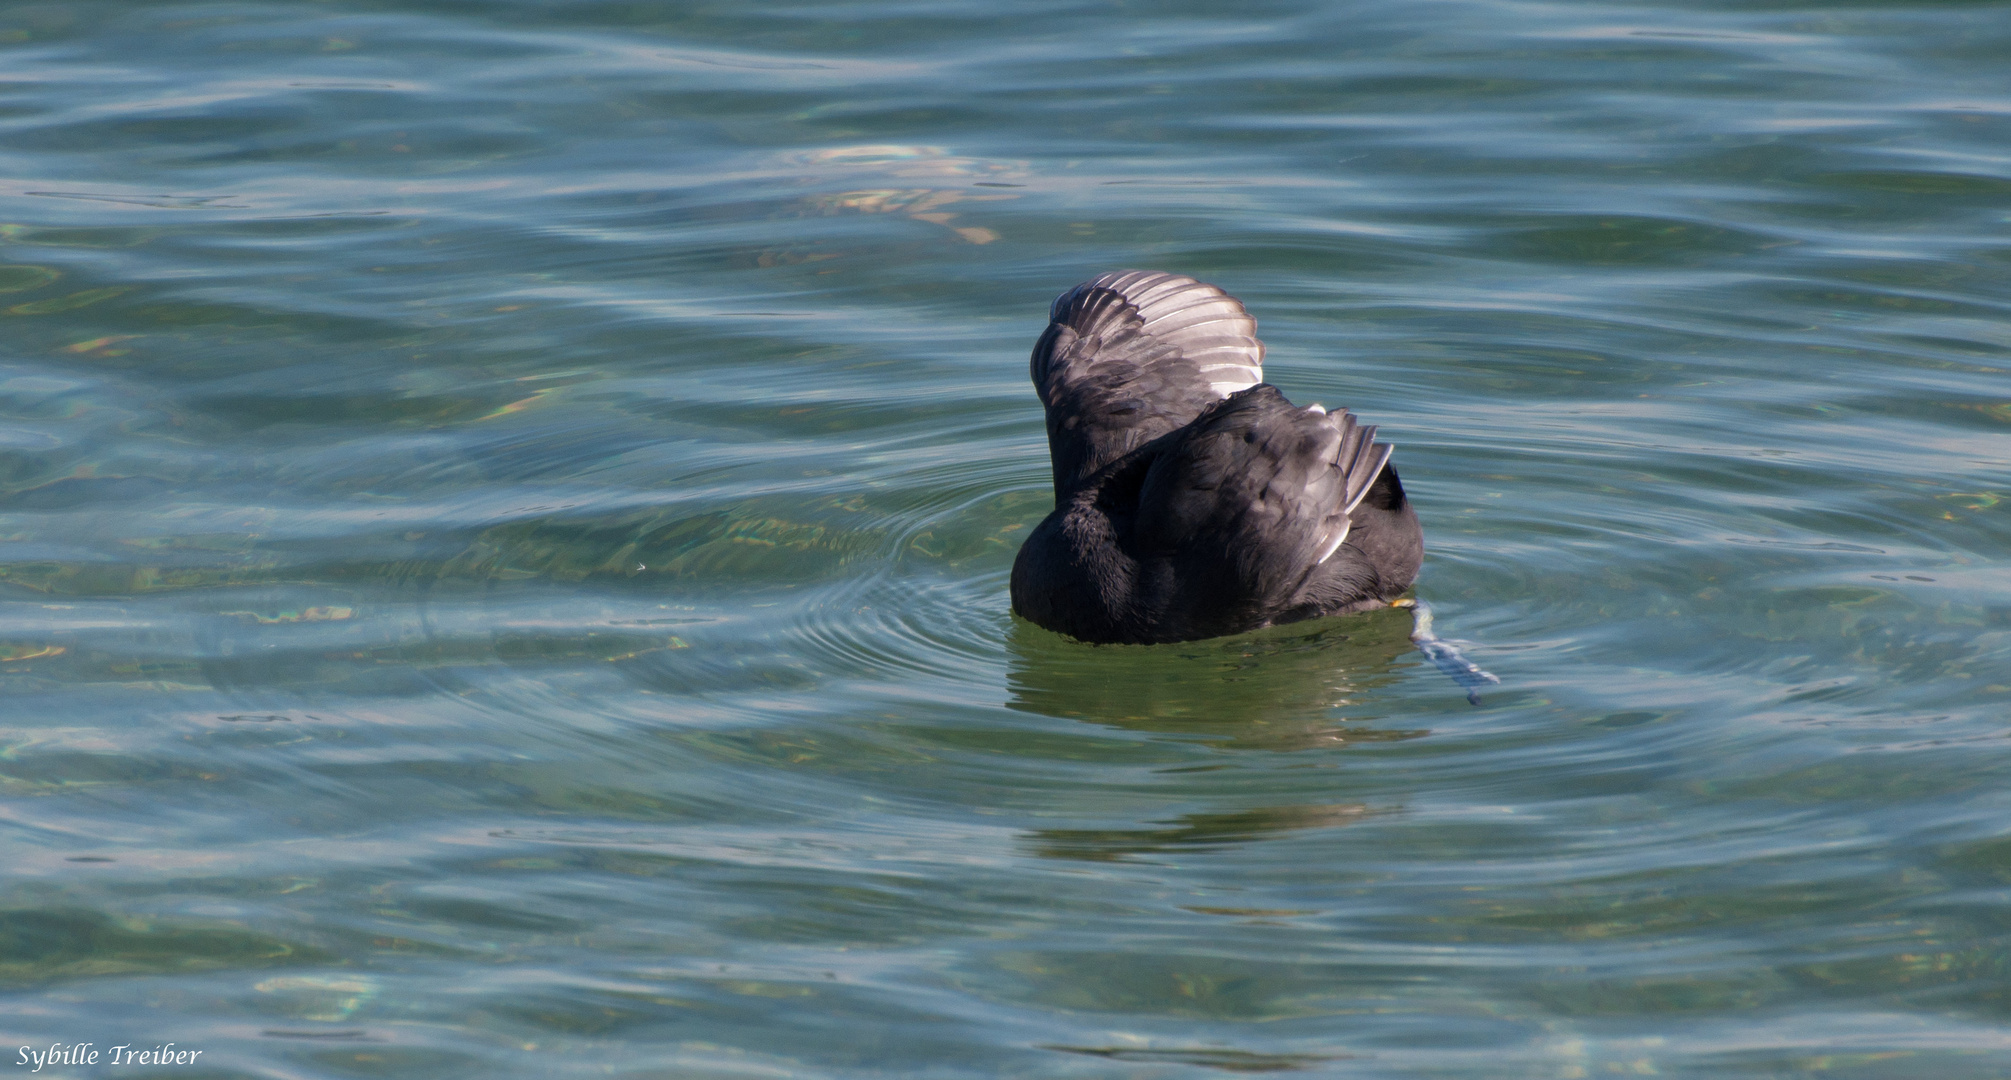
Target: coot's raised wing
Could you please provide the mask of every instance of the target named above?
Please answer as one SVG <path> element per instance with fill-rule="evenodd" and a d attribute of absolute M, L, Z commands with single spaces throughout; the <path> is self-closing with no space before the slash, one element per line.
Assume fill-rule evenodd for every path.
<path fill-rule="evenodd" d="M 1060 295 L 1051 307 L 1050 324 L 1032 352 L 1031 376 L 1044 405 L 1058 495 L 1097 469 L 1150 440 L 1189 423 L 1208 405 L 1261 382 L 1264 347 L 1256 335 L 1256 323 L 1239 301 L 1218 288 L 1192 278 L 1160 272 L 1124 271 L 1103 274 Z"/>

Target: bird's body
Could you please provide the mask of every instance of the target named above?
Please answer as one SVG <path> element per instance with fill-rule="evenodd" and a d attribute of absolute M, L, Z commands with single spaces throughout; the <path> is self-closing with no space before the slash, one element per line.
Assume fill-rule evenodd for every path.
<path fill-rule="evenodd" d="M 1172 274 L 1131 271 L 1104 274 L 1058 297 L 1031 360 L 1031 374 L 1046 410 L 1057 506 L 1021 546 L 1010 581 L 1015 612 L 1044 627 L 1090 642 L 1171 642 L 1231 634 L 1283 622 L 1383 606 L 1410 586 L 1422 561 L 1422 535 L 1384 445 L 1344 410 L 1294 406 L 1262 379 L 1263 346 L 1240 302 L 1211 285 Z"/>

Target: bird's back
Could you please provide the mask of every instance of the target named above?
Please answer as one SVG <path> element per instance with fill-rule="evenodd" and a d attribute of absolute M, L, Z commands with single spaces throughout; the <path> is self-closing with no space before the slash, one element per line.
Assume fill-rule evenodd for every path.
<path fill-rule="evenodd" d="M 1090 641 L 1170 641 L 1215 636 L 1381 602 L 1408 587 L 1422 552 L 1416 522 L 1388 460 L 1390 449 L 1345 411 L 1295 407 L 1260 377 L 1263 348 L 1241 303 L 1210 285 L 1168 274 L 1128 272 L 1104 275 L 1061 295 L 1032 358 L 1032 375 L 1046 407 L 1058 507 L 1023 544 L 1011 579 L 1015 611 L 1044 626 Z"/>

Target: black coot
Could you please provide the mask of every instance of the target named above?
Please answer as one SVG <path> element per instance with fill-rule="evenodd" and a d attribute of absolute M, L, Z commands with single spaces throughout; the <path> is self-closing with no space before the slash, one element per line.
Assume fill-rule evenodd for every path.
<path fill-rule="evenodd" d="M 1237 633 L 1277 623 L 1383 606 L 1411 585 L 1422 561 L 1422 533 L 1383 443 L 1344 410 L 1295 407 L 1262 378 L 1263 346 L 1242 303 L 1210 284 L 1160 271 L 1106 273 L 1059 296 L 1031 358 L 1031 376 L 1046 410 L 1057 508 L 1027 537 L 1010 578 L 1014 610 L 1041 626 L 1090 642 L 1172 642 Z"/>

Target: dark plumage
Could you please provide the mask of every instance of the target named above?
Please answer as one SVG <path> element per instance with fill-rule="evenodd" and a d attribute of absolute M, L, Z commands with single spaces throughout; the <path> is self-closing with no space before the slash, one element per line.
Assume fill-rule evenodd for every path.
<path fill-rule="evenodd" d="M 1167 273 L 1129 271 L 1104 274 L 1059 296 L 1031 358 L 1031 376 L 1045 408 L 1057 506 L 1021 546 L 1010 581 L 1014 610 L 1041 626 L 1092 642 L 1170 642 L 1231 634 L 1283 622 L 1383 606 L 1413 583 L 1422 558 L 1421 530 L 1389 458 L 1391 450 L 1343 409 L 1297 408 L 1261 379 L 1264 348 L 1240 302 L 1207 283 Z"/>

